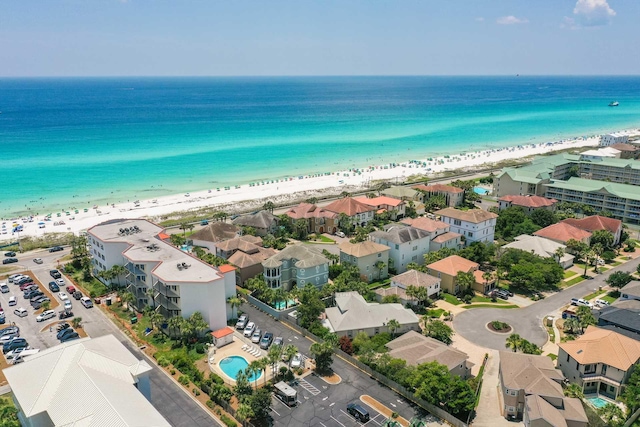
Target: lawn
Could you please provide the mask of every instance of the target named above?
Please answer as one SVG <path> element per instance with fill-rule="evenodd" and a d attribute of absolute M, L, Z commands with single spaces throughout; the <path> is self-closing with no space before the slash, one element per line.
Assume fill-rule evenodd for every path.
<path fill-rule="evenodd" d="M 518 308 L 520 307 L 516 305 L 506 304 L 499 305 L 501 304 L 475 304 L 471 305 L 466 305 L 462 307 L 466 309 L 485 308 L 494 308 L 507 309 Z"/>
<path fill-rule="evenodd" d="M 581 276 L 579 276 L 565 282 L 561 282 L 561 285 L 564 285 L 564 287 L 568 287 L 576 284 L 581 282 L 585 280 L 585 278 Z"/>
<path fill-rule="evenodd" d="M 89 295 L 92 298 L 99 296 L 104 295 L 108 292 L 108 287 L 98 280 L 92 277 L 89 281 L 85 281 L 83 275 L 83 271 L 76 271 L 72 273 L 68 273 L 76 283 L 85 290 Z"/>
<path fill-rule="evenodd" d="M 558 356 L 554 354 L 550 353 L 546 355 L 554 361 L 556 360 Z"/>
<path fill-rule="evenodd" d="M 616 261 L 609 264 L 610 265 L 614 267 L 622 264 L 622 262 L 618 261 Z"/>
<path fill-rule="evenodd" d="M 376 281 L 369 284 L 369 288 L 370 290 L 374 290 L 383 287 L 390 287 L 390 283 L 391 279 L 389 278 L 388 278 L 381 281 Z"/>
<path fill-rule="evenodd" d="M 459 305 L 463 303 L 454 296 L 452 295 L 447 293 L 443 293 L 442 296 L 443 299 L 447 302 L 454 305 Z"/>
<path fill-rule="evenodd" d="M 324 235 L 317 235 L 315 240 L 318 241 L 325 243 L 331 243 L 332 245 L 336 241 Z"/>
<path fill-rule="evenodd" d="M 507 304 L 506 300 L 499 299 L 498 298 L 496 302 L 493 302 L 491 298 L 486 297 L 482 296 L 474 296 L 472 299 L 472 303 L 481 303 L 502 304 Z"/>
<path fill-rule="evenodd" d="M 564 278 L 566 279 L 571 277 L 577 274 L 578 273 L 569 270 L 565 270 L 567 271 L 564 271 Z"/>
<path fill-rule="evenodd" d="M 603 267 L 598 267 L 598 272 L 599 274 L 604 272 L 610 269 L 611 268 Z"/>
<path fill-rule="evenodd" d="M 600 291 L 596 291 L 584 297 L 585 300 L 590 300 L 595 298 L 599 296 L 605 292 L 606 291 L 598 290 Z"/>
<path fill-rule="evenodd" d="M 444 312 L 445 314 L 445 310 L 443 309 L 437 308 L 439 309 L 433 309 L 427 310 L 427 311 L 426 315 L 431 318 L 435 318 L 437 319 L 441 317 Z"/>
<path fill-rule="evenodd" d="M 606 301 L 611 304 L 612 303 L 617 300 L 617 297 L 610 296 L 609 294 L 606 295 L 599 298 L 605 301 Z"/>

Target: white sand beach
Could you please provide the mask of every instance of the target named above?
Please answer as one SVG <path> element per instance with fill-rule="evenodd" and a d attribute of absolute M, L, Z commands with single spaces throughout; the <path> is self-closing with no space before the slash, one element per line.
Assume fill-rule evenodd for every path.
<path fill-rule="evenodd" d="M 335 172 L 330 174 L 288 178 L 261 183 L 245 184 L 224 189 L 215 189 L 111 205 L 94 206 L 86 211 L 55 213 L 48 219 L 42 215 L 5 221 L 6 234 L 0 235 L 0 241 L 15 241 L 16 237 L 37 236 L 50 232 L 70 232 L 77 233 L 105 221 L 121 218 L 147 218 L 153 221 L 158 221 L 172 213 L 208 208 L 222 210 L 231 215 L 255 208 L 255 200 L 269 200 L 277 204 L 284 204 L 289 201 L 321 196 L 325 194 L 338 194 L 343 191 L 351 192 L 365 189 L 373 182 L 383 180 L 400 182 L 412 175 L 423 174 L 430 176 L 443 171 L 466 171 L 484 166 L 489 167 L 505 160 L 520 159 L 565 149 L 598 146 L 600 136 L 593 136 L 554 142 L 522 145 L 419 160 L 413 160 L 398 164 L 378 165 L 364 165 L 360 168 Z M 24 225 L 19 236 L 11 232 L 13 223 Z M 625 131 L 631 135 L 640 135 L 640 129 Z"/>

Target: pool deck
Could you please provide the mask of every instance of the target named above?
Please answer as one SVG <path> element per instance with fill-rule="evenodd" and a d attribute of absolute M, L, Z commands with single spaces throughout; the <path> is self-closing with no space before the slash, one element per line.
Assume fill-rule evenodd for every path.
<path fill-rule="evenodd" d="M 590 399 L 600 398 L 608 403 L 611 403 L 615 405 L 620 407 L 624 412 L 626 409 L 625 405 L 620 402 L 614 400 L 604 395 L 599 394 L 595 393 L 591 393 L 589 394 L 585 394 L 585 399 L 589 404 L 597 409 L 599 409 Z"/>

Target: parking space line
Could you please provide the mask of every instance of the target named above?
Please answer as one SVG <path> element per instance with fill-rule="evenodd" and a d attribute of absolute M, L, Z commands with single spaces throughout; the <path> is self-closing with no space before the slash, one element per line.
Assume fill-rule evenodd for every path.
<path fill-rule="evenodd" d="M 332 419 L 334 420 L 343 427 L 347 427 L 346 426 L 335 418 L 336 417 L 331 416 Z"/>
<path fill-rule="evenodd" d="M 315 396 L 321 393 L 321 391 L 304 379 L 299 379 L 298 383 L 301 386 L 307 391 L 314 396 Z"/>
<path fill-rule="evenodd" d="M 273 411 L 276 415 L 281 416 L 273 407 L 270 407 L 271 411 Z"/>

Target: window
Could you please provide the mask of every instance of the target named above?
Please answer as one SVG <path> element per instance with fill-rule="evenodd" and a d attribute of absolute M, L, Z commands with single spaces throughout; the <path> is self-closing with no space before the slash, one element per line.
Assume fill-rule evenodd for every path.
<path fill-rule="evenodd" d="M 473 233 L 472 232 L 468 232 L 468 237 L 473 237 Z"/>
<path fill-rule="evenodd" d="M 382 254 L 380 253 L 378 253 L 377 257 L 380 258 L 381 258 Z"/>
<path fill-rule="evenodd" d="M 516 408 L 512 406 L 506 406 L 507 413 L 508 412 L 515 412 Z"/>
<path fill-rule="evenodd" d="M 417 255 L 415 255 L 412 257 L 412 261 L 417 261 Z"/>
<path fill-rule="evenodd" d="M 416 245 L 417 246 L 413 246 L 412 251 L 417 251 L 418 250 L 418 246 Z"/>
<path fill-rule="evenodd" d="M 399 246 L 397 243 L 395 246 L 396 251 L 397 250 L 399 250 Z"/>
<path fill-rule="evenodd" d="M 585 374 L 591 374 L 596 372 L 596 365 L 594 364 L 588 364 L 586 365 L 585 366 Z"/>
<path fill-rule="evenodd" d="M 517 396 L 518 392 L 517 390 L 513 390 L 509 389 L 508 391 L 507 389 L 507 394 L 511 396 Z"/>
<path fill-rule="evenodd" d="M 459 226 L 461 225 L 461 220 L 454 219 L 454 225 Z"/>

